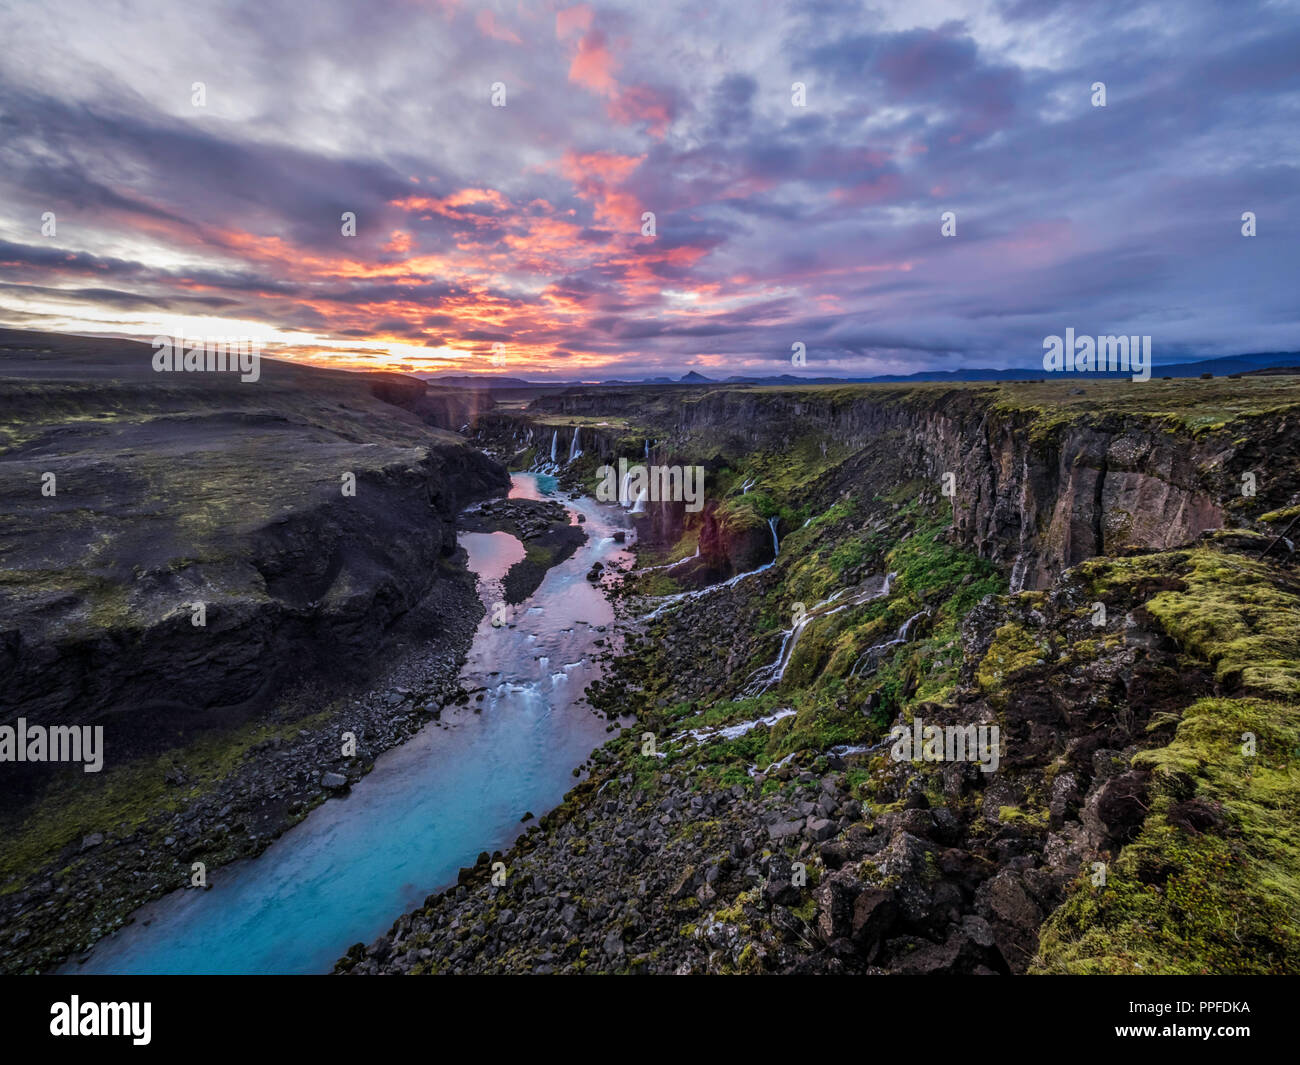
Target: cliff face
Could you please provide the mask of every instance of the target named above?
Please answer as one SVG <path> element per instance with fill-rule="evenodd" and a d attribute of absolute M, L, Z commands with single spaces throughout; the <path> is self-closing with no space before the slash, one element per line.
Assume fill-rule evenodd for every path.
<path fill-rule="evenodd" d="M 63 723 L 112 722 L 120 754 L 159 739 L 165 730 L 215 724 L 257 706 L 295 677 L 361 669 L 397 623 L 444 577 L 443 560 L 455 550 L 455 516 L 467 503 L 508 489 L 505 469 L 462 441 L 375 397 L 365 376 L 331 373 L 267 362 L 257 384 L 199 374 L 152 374 L 144 344 L 43 338 L 45 351 L 19 334 L 0 351 L 5 435 L 0 460 L 0 667 L 7 680 L 0 693 L 0 722 Z"/>
<path fill-rule="evenodd" d="M 1174 403 L 1163 409 L 1157 381 L 1151 393 L 1120 391 L 1144 386 L 1112 382 L 1080 389 L 1061 384 L 1020 386 L 1013 392 L 994 387 L 868 387 L 814 390 L 725 389 L 651 394 L 642 389 L 614 395 L 574 392 L 539 400 L 533 407 L 549 416 L 639 415 L 647 433 L 671 439 L 673 453 L 740 455 L 765 449 L 779 452 L 812 435 L 849 450 L 885 446 L 899 449 L 913 476 L 941 486 L 945 474 L 952 474 L 954 524 L 959 541 L 1009 569 L 1013 590 L 1045 588 L 1061 571 L 1096 554 L 1119 555 L 1130 549 L 1165 549 L 1227 524 L 1229 514 L 1255 514 L 1287 503 L 1300 488 L 1291 472 L 1300 422 L 1295 402 L 1275 404 L 1267 385 L 1234 383 L 1261 393 L 1246 436 L 1230 423 L 1239 407 L 1230 407 L 1222 424 L 1192 426 L 1182 421 Z M 1256 477 L 1256 496 L 1241 494 L 1246 472 Z"/>
<path fill-rule="evenodd" d="M 410 411 L 430 425 L 453 432 L 473 428 L 481 417 L 494 408 L 495 404 L 487 392 L 430 385 L 412 376 L 397 374 L 368 374 L 371 394 L 384 402 Z"/>

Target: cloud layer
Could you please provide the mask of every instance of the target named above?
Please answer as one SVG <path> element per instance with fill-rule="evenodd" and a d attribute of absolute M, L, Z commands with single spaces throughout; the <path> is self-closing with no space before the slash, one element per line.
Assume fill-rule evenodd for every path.
<path fill-rule="evenodd" d="M 807 346 L 807 374 L 860 375 L 939 368 L 1033 364 L 1046 334 L 1152 334 L 1157 359 L 1300 347 L 1300 60 L 1300 8 L 1295 3 L 903 2 L 527 4 L 408 0 L 172 4 L 47 0 L 0 9 L 0 323 L 26 327 L 147 337 L 173 331 L 262 335 L 289 352 L 338 364 L 596 378 L 668 373 L 788 372 L 793 343 Z M 956 236 L 940 235 L 943 212 L 955 213 Z M 1258 236 L 1241 235 L 1245 211 L 1256 215 Z M 342 235 L 344 212 L 356 215 L 356 236 Z"/>

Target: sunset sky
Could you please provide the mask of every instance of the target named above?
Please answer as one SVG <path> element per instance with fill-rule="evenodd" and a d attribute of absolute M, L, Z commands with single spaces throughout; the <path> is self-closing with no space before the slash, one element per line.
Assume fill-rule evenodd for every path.
<path fill-rule="evenodd" d="M 344 365 L 585 379 L 699 372 L 852 375 L 1036 363 L 1049 333 L 1151 334 L 1157 361 L 1300 346 L 1300 3 L 1186 2 L 723 2 L 586 4 L 400 0 L 174 4 L 126 0 L 0 1 L 0 325 L 148 339 L 159 333 L 258 335 L 277 351 Z M 956 212 L 957 236 L 941 237 L 942 212 Z M 791 344 L 806 344 L 807 367 L 790 366 Z M 1258 236 L 1241 235 L 1244 211 L 1256 213 Z M 342 235 L 342 213 L 356 213 L 357 236 Z M 1096 81 L 1106 83 L 1106 107 L 1091 104 Z M 656 235 L 642 236 L 643 212 L 654 212 Z M 505 107 L 492 106 L 493 83 L 505 85 Z M 806 86 L 806 107 L 792 101 L 793 82 Z"/>

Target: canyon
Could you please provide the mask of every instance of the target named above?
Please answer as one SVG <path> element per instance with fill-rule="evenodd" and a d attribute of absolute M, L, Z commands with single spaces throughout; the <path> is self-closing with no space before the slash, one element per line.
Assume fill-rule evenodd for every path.
<path fill-rule="evenodd" d="M 1292 838 L 1300 801 L 1286 771 L 1300 740 L 1300 593 L 1293 532 L 1300 509 L 1300 384 L 1286 373 L 1213 380 L 754 387 L 701 384 L 572 388 L 507 403 L 393 374 L 342 374 L 263 360 L 258 383 L 150 373 L 148 346 L 11 333 L 0 336 L 1 516 L 0 650 L 10 674 L 0 721 L 104 726 L 106 763 L 90 790 L 69 774 L 5 771 L 0 966 L 39 972 L 61 964 L 203 965 L 202 940 L 171 955 L 134 922 L 146 904 L 172 922 L 194 860 L 250 900 L 281 863 L 324 870 L 329 856 L 312 842 L 355 822 L 348 810 L 392 802 L 417 839 L 431 800 L 459 810 L 465 833 L 422 874 L 427 899 L 378 890 L 365 920 L 407 907 L 389 932 L 345 950 L 337 972 L 818 972 L 937 973 L 1285 971 L 1299 959 L 1300 845 Z M 468 759 L 506 781 L 510 707 L 536 686 L 536 710 L 563 704 L 572 747 L 549 739 L 543 805 L 492 820 L 400 767 L 486 721 L 501 731 Z M 618 462 L 703 470 L 704 498 L 591 499 Z M 921 724 L 942 734 L 1000 737 L 979 762 L 895 757 L 889 736 Z M 297 934 L 305 972 L 344 952 L 327 908 Z M 279 956 L 250 912 L 247 941 L 217 945 L 230 971 Z M 493 633 L 564 646 L 562 670 L 521 642 L 504 675 Z M 500 567 L 481 552 L 501 536 L 517 545 Z M 42 473 L 57 475 L 57 495 L 41 496 Z M 1243 768 L 1240 735 L 1259 740 Z"/>
<path fill-rule="evenodd" d="M 588 778 L 505 855 L 506 884 L 490 883 L 485 858 L 371 944 L 353 946 L 336 972 L 975 973 L 1291 972 L 1299 958 L 1300 866 L 1292 827 L 1300 810 L 1289 766 L 1300 732 L 1300 589 L 1290 531 L 1298 515 L 1297 394 L 1295 379 L 1235 382 L 814 389 L 575 390 L 479 420 L 479 441 L 512 465 L 538 460 L 535 442 L 580 428 L 583 452 L 599 463 L 642 452 L 657 462 L 700 462 L 711 475 L 701 515 L 664 503 L 635 519 L 640 567 L 623 585 L 632 626 L 624 652 L 590 694 L 594 706 L 637 720 L 591 759 Z M 968 760 L 893 757 L 888 739 L 923 722 L 944 734 L 999 735 L 996 773 Z M 578 463 L 555 464 L 560 483 L 583 484 L 593 473 Z M 1241 736 L 1268 737 L 1253 769 L 1241 761 Z M 757 533 L 768 524 L 779 534 L 776 549 Z"/>

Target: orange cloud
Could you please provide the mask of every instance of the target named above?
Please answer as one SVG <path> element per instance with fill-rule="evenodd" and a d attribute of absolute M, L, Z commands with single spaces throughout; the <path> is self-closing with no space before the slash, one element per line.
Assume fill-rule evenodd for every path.
<path fill-rule="evenodd" d="M 606 45 L 603 33 L 593 31 L 587 33 L 580 39 L 577 53 L 572 61 L 568 74 L 569 80 L 600 94 L 612 96 L 618 88 L 613 75 L 615 64 L 613 57 Z"/>
<path fill-rule="evenodd" d="M 477 225 L 488 225 L 493 220 L 480 213 L 461 209 L 485 205 L 498 213 L 510 210 L 510 202 L 495 189 L 464 188 L 446 197 L 410 196 L 389 201 L 390 205 L 409 212 L 425 212 Z"/>
<path fill-rule="evenodd" d="M 391 235 L 390 241 L 383 246 L 383 250 L 400 254 L 404 254 L 410 251 L 412 244 L 410 234 L 396 229 Z"/>

